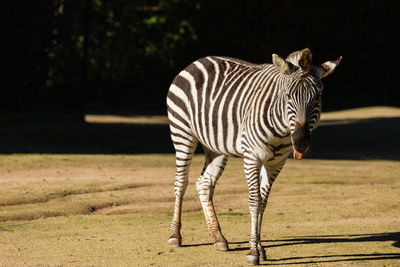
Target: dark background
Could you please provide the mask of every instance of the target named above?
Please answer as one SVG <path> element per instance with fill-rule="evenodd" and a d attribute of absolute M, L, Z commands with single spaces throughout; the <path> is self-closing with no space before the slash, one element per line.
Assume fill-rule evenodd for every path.
<path fill-rule="evenodd" d="M 178 72 L 197 58 L 209 55 L 219 55 L 236 57 L 256 63 L 271 62 L 272 52 L 286 57 L 290 52 L 308 47 L 312 50 L 315 65 L 343 56 L 343 60 L 333 75 L 324 79 L 325 89 L 323 100 L 324 111 L 364 106 L 381 105 L 400 106 L 399 16 L 400 0 L 327 1 L 251 0 L 244 1 L 166 0 L 153 1 L 127 0 L 43 0 L 37 1 L 5 0 L 0 3 L 3 44 L 1 61 L 3 81 L 1 85 L 0 108 L 0 153 L 94 153 L 117 154 L 152 153 L 174 153 L 167 125 L 85 123 L 83 114 L 87 113 L 134 114 L 166 114 L 165 105 L 169 85 Z M 313 136 L 312 151 L 306 157 L 340 159 L 400 159 L 400 117 L 355 120 L 343 125 L 321 125 Z"/>
<path fill-rule="evenodd" d="M 356 106 L 385 105 L 399 106 L 400 87 L 398 76 L 400 62 L 397 57 L 400 31 L 398 24 L 400 1 L 291 1 L 287 0 L 257 1 L 235 1 L 173 0 L 169 1 L 89 0 L 46 0 L 36 1 L 6 0 L 1 3 L 3 34 L 2 74 L 4 79 L 1 91 L 0 110 L 3 114 L 41 112 L 117 112 L 122 110 L 134 113 L 165 113 L 165 97 L 170 84 L 176 74 L 193 60 L 206 55 L 219 55 L 236 57 L 256 63 L 271 62 L 272 52 L 286 57 L 290 52 L 308 47 L 312 50 L 315 65 L 343 56 L 343 61 L 333 75 L 325 79 L 324 110 L 342 109 Z"/>

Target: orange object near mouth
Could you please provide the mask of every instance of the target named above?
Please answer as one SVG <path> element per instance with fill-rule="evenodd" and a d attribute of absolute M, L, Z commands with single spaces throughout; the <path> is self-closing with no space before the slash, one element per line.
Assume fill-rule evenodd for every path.
<path fill-rule="evenodd" d="M 299 160 L 301 160 L 303 156 L 303 153 L 297 152 L 299 151 L 294 150 L 293 155 L 294 159 Z"/>

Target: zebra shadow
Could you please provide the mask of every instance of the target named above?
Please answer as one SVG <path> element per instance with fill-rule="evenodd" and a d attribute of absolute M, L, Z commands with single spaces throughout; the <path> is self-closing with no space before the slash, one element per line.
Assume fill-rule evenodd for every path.
<path fill-rule="evenodd" d="M 349 235 L 332 235 L 310 236 L 303 236 L 271 240 L 262 240 L 264 248 L 266 248 L 268 253 L 268 248 L 281 247 L 285 247 L 297 245 L 305 245 L 326 244 L 333 243 L 339 245 L 346 243 L 360 243 L 359 247 L 362 248 L 362 242 L 388 242 L 393 241 L 392 246 L 400 249 L 400 232 L 388 232 L 386 233 L 357 234 Z M 307 264 L 351 262 L 354 261 L 364 261 L 395 260 L 400 259 L 400 250 L 399 253 L 365 253 L 318 255 L 294 257 L 272 258 L 267 258 L 266 264 L 260 264 L 263 265 L 284 265 Z M 247 239 L 246 241 L 229 242 L 230 247 L 230 251 L 245 251 L 249 250 L 249 246 L 241 246 L 248 243 Z M 189 247 L 208 246 L 213 244 L 211 243 L 205 243 L 199 244 L 184 245 L 184 247 Z"/>

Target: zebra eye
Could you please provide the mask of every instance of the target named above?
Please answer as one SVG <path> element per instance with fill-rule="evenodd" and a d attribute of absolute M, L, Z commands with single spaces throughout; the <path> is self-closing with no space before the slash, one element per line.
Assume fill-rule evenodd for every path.
<path fill-rule="evenodd" d="M 287 98 L 289 101 L 292 100 L 292 97 L 288 94 L 287 93 Z"/>

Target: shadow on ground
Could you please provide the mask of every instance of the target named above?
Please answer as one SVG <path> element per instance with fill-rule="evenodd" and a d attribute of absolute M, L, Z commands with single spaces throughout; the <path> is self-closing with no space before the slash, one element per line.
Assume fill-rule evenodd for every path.
<path fill-rule="evenodd" d="M 72 153 L 87 154 L 130 154 L 153 153 L 174 153 L 170 138 L 168 125 L 158 124 L 121 124 L 87 123 L 82 120 L 59 118 L 53 118 L 48 120 L 26 121 L 2 122 L 0 130 L 0 153 L 63 153 L 68 154 Z M 313 135 L 312 149 L 306 158 L 337 159 L 385 159 L 400 160 L 400 117 L 398 118 L 382 118 L 358 120 L 334 121 L 327 121 L 321 124 Z"/>
<path fill-rule="evenodd" d="M 400 253 L 375 253 L 371 254 L 344 254 L 332 255 L 318 256 L 296 257 L 276 259 L 271 260 L 267 259 L 267 264 L 259 264 L 262 265 L 278 265 L 285 266 L 289 265 L 306 264 L 319 264 L 324 263 L 357 262 L 368 261 L 391 260 L 400 259 Z M 293 262 L 286 262 L 288 261 L 295 261 Z"/>
<path fill-rule="evenodd" d="M 392 246 L 400 248 L 400 232 L 391 232 L 389 233 L 357 234 L 355 235 L 335 235 L 313 236 L 304 236 L 273 240 L 262 240 L 266 249 L 273 247 L 280 247 L 296 245 L 321 244 L 332 243 L 339 245 L 350 242 L 360 243 L 361 247 L 363 242 L 393 242 Z M 363 261 L 374 261 L 392 259 L 400 259 L 400 250 L 399 253 L 389 253 L 343 254 L 323 255 L 315 256 L 293 257 L 274 259 L 267 259 L 267 265 L 287 265 L 321 263 L 325 263 Z M 234 242 L 228 242 L 231 245 L 231 251 L 245 251 L 249 250 L 249 246 L 243 247 L 239 245 L 244 244 L 248 244 L 247 239 L 246 241 Z M 185 247 L 210 246 L 213 244 L 211 243 L 205 243 L 203 244 L 190 244 L 182 245 Z M 233 248 L 236 245 L 240 246 Z"/>
<path fill-rule="evenodd" d="M 322 122 L 313 135 L 312 148 L 307 158 L 338 159 L 385 159 L 400 160 L 400 116 L 393 118 L 385 118 L 363 119 L 336 121 L 328 121 Z"/>
<path fill-rule="evenodd" d="M 167 125 L 146 125 L 124 124 L 102 124 L 71 121 L 60 122 L 52 121 L 53 122 L 19 123 L 15 123 L 4 126 L 0 129 L 0 153 L 46 153 L 79 154 L 129 154 L 152 153 L 173 153 L 173 147 L 169 135 L 169 129 Z"/>

